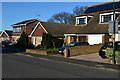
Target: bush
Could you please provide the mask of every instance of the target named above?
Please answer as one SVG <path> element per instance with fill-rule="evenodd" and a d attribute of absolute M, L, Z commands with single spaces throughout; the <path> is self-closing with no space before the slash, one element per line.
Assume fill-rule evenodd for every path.
<path fill-rule="evenodd" d="M 106 57 L 108 57 L 108 59 L 112 60 L 113 59 L 112 54 L 113 56 L 113 48 L 107 48 L 106 51 Z M 115 51 L 115 58 L 116 64 L 120 65 L 120 51 Z"/>
<path fill-rule="evenodd" d="M 17 44 L 13 45 L 17 47 L 17 48 L 21 48 L 25 49 L 30 48 L 34 48 L 34 45 L 33 44 L 29 42 L 28 36 L 26 32 L 23 32 L 18 40 Z"/>
<path fill-rule="evenodd" d="M 115 55 L 116 64 L 120 65 L 120 51 L 117 51 L 116 50 Z"/>
<path fill-rule="evenodd" d="M 52 38 L 53 38 L 51 34 L 43 33 L 42 38 L 41 46 L 45 49 L 53 47 L 53 45 Z"/>

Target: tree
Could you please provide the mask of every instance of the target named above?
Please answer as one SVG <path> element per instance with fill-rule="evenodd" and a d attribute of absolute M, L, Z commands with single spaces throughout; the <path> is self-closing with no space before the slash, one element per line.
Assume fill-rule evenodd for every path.
<path fill-rule="evenodd" d="M 23 32 L 17 42 L 18 49 L 19 48 L 23 48 L 24 49 L 29 48 L 33 48 L 34 47 L 29 41 L 29 40 L 28 36 L 26 32 Z"/>
<path fill-rule="evenodd" d="M 75 17 L 71 14 L 67 12 L 61 12 L 56 14 L 55 14 L 47 21 L 50 22 L 55 22 L 60 23 L 73 24 L 73 17 Z"/>
<path fill-rule="evenodd" d="M 52 35 L 47 33 L 43 33 L 42 37 L 42 41 L 41 44 L 42 42 L 41 46 L 45 49 L 53 47 L 52 36 Z"/>
<path fill-rule="evenodd" d="M 77 6 L 73 9 L 73 13 L 75 16 L 79 16 L 84 13 L 84 11 L 88 8 L 86 7 Z"/>
<path fill-rule="evenodd" d="M 49 19 L 48 18 L 48 22 L 53 22 L 62 23 L 71 24 L 75 24 L 75 16 L 79 16 L 80 15 L 84 12 L 87 7 L 82 7 L 76 6 L 74 9 L 72 14 L 67 12 L 62 12 L 55 14 Z"/>

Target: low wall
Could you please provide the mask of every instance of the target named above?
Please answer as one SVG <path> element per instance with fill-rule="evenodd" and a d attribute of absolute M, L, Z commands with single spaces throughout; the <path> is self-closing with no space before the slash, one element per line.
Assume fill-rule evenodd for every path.
<path fill-rule="evenodd" d="M 29 53 L 39 54 L 44 55 L 48 55 L 48 53 L 49 52 L 40 50 L 30 49 L 26 49 L 26 52 Z"/>
<path fill-rule="evenodd" d="M 87 54 L 94 53 L 98 53 L 99 50 L 102 45 L 100 44 L 96 45 L 91 45 L 83 46 L 79 46 L 68 48 L 65 49 L 64 57 L 69 57 L 74 56 Z"/>

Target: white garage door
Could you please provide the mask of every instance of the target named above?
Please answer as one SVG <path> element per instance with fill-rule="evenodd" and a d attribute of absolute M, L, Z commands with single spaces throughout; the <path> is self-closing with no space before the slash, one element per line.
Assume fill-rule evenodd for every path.
<path fill-rule="evenodd" d="M 88 35 L 88 41 L 90 45 L 102 43 L 102 35 Z"/>
<path fill-rule="evenodd" d="M 116 34 L 115 39 L 115 41 L 120 41 L 120 34 Z"/>

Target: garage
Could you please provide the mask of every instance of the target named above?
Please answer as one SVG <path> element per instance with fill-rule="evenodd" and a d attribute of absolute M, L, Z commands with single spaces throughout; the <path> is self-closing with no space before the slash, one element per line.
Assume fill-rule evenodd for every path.
<path fill-rule="evenodd" d="M 88 35 L 88 43 L 91 45 L 98 44 L 102 43 L 102 36 L 105 34 L 94 35 L 96 34 L 92 35 Z"/>

